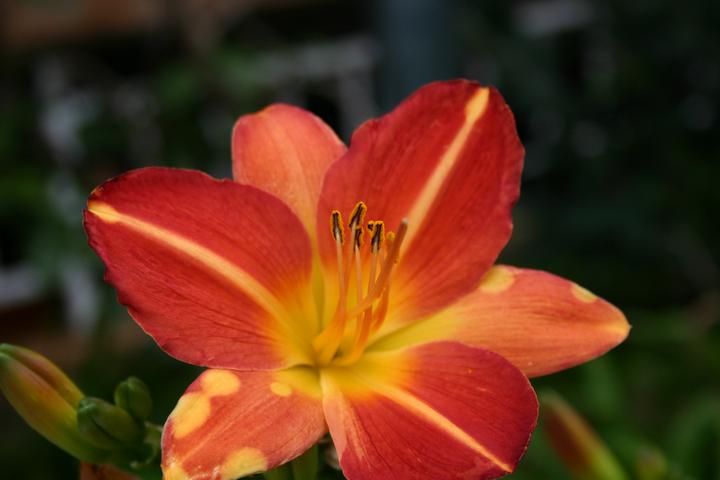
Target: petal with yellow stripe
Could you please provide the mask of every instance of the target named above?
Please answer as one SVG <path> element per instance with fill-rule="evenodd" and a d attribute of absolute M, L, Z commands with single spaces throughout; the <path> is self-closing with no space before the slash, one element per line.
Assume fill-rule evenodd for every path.
<path fill-rule="evenodd" d="M 511 472 L 526 448 L 537 417 L 537 400 L 527 378 L 516 368 L 497 354 L 452 342 L 438 342 L 397 351 L 368 354 L 353 367 L 325 369 L 321 375 L 325 416 L 345 475 L 349 480 L 372 479 L 416 479 L 495 478 Z"/>
<path fill-rule="evenodd" d="M 297 217 L 278 199 L 253 187 L 215 179 L 196 171 L 161 168 L 148 168 L 130 172 L 106 182 L 91 194 L 85 214 L 85 227 L 90 244 L 106 265 L 106 279 L 117 289 L 119 301 L 127 306 L 132 317 L 168 353 L 186 362 L 213 367 L 245 369 L 272 369 L 307 362 L 309 342 L 302 333 L 315 330 L 307 304 L 311 257 L 309 240 Z"/>
<path fill-rule="evenodd" d="M 416 323 L 378 340 L 370 349 L 375 350 L 388 350 L 439 340 L 454 340 L 499 353 L 518 367 L 528 376 L 537 376 L 552 373 L 591 360 L 621 343 L 627 337 L 630 327 L 622 312 L 609 303 L 569 280 L 541 271 L 500 265 L 490 270 L 472 293 L 447 309 L 423 321 Z"/>
<path fill-rule="evenodd" d="M 326 432 L 321 403 L 321 395 L 317 374 L 303 366 L 274 372 L 242 372 L 213 369 L 205 371 L 186 391 L 166 422 L 162 442 L 162 467 L 165 480 L 229 480 L 271 469 L 300 455 L 317 442 Z"/>
<path fill-rule="evenodd" d="M 285 104 L 274 104 L 255 114 L 241 116 L 235 125 L 232 138 L 233 173 L 236 181 L 255 186 L 277 196 L 290 206 L 311 233 L 315 232 L 316 207 L 324 175 L 328 166 L 345 152 L 345 146 L 323 121 L 308 111 Z"/>
<path fill-rule="evenodd" d="M 389 230 L 395 230 L 404 217 L 409 221 L 407 234 L 394 277 L 388 323 L 401 323 L 414 320 L 447 305 L 472 289 L 491 265 L 508 240 L 511 232 L 511 208 L 517 199 L 524 152 L 518 138 L 512 114 L 498 91 L 465 80 L 432 83 L 420 89 L 389 114 L 364 124 L 354 133 L 348 152 L 330 167 L 324 181 L 318 209 L 318 237 L 327 266 L 333 264 L 334 245 L 327 231 L 328 218 L 333 208 L 348 216 L 357 201 L 366 203 L 368 220 L 383 220 Z"/>

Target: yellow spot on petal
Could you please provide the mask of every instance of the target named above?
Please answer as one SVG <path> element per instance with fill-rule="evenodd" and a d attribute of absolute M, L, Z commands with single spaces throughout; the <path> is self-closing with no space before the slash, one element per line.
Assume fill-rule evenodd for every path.
<path fill-rule="evenodd" d="M 170 417 L 173 423 L 173 433 L 175 438 L 181 438 L 189 434 L 204 424 L 210 416 L 211 407 L 209 398 L 201 392 L 191 392 L 181 397 L 172 413 Z"/>
<path fill-rule="evenodd" d="M 480 284 L 480 290 L 484 293 L 500 293 L 508 289 L 514 282 L 515 278 L 514 274 L 510 268 L 501 266 L 497 266 L 490 269 L 486 275 L 483 278 Z"/>
<path fill-rule="evenodd" d="M 228 480 L 267 470 L 267 460 L 260 450 L 253 448 L 243 448 L 230 454 L 221 466 L 221 479 Z"/>
<path fill-rule="evenodd" d="M 164 480 L 186 480 L 191 477 L 177 464 L 172 464 L 163 469 L 163 476 Z"/>
<path fill-rule="evenodd" d="M 286 384 L 275 382 L 273 382 L 270 386 L 271 391 L 275 394 L 282 397 L 286 397 L 290 396 L 292 392 L 292 388 Z"/>
<path fill-rule="evenodd" d="M 209 396 L 222 396 L 231 394 L 237 392 L 241 385 L 241 383 L 237 376 L 231 372 L 226 370 L 207 370 L 202 377 L 202 388 L 204 393 Z"/>
<path fill-rule="evenodd" d="M 591 303 L 597 300 L 597 296 L 588 290 L 574 283 L 572 283 L 571 289 L 573 296 L 582 302 L 587 303 Z"/>

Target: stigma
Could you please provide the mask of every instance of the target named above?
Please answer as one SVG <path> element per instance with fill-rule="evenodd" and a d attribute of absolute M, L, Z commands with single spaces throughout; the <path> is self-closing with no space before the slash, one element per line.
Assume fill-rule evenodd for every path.
<path fill-rule="evenodd" d="M 400 248 L 408 227 L 407 220 L 403 220 L 395 232 L 386 232 L 384 221 L 376 220 L 365 222 L 368 207 L 362 202 L 358 202 L 350 214 L 346 226 L 340 210 L 333 210 L 330 215 L 330 232 L 335 244 L 337 269 L 338 299 L 335 311 L 328 325 L 313 340 L 317 364 L 323 366 L 332 363 L 336 365 L 350 365 L 361 357 L 370 338 L 383 325 L 387 312 L 392 271 L 398 259 Z M 351 302 L 352 290 L 356 291 L 355 298 Z M 368 275 L 364 275 L 363 268 L 369 268 Z"/>

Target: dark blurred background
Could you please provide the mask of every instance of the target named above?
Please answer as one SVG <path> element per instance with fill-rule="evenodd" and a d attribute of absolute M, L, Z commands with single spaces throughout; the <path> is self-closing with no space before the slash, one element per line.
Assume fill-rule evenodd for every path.
<path fill-rule="evenodd" d="M 573 279 L 623 308 L 634 327 L 627 342 L 598 361 L 533 382 L 540 392 L 551 388 L 567 398 L 597 429 L 629 471 L 645 458 L 661 455 L 688 479 L 720 479 L 720 102 L 720 2 L 656 0 L 541 0 L 480 2 L 435 0 L 320 1 L 302 0 L 2 0 L 0 8 L 0 341 L 22 344 L 46 354 L 71 373 L 86 393 L 109 398 L 116 383 L 133 373 L 148 381 L 156 400 L 155 421 L 162 422 L 197 370 L 168 358 L 132 322 L 102 279 L 102 265 L 87 246 L 80 219 L 86 197 L 95 185 L 128 169 L 150 165 L 198 168 L 220 177 L 230 176 L 230 131 L 237 116 L 280 100 L 312 109 L 346 139 L 359 122 L 388 110 L 424 82 L 461 76 L 498 86 L 513 110 L 527 151 L 522 198 L 515 211 L 515 234 L 501 261 L 544 269 Z M 75 478 L 75 462 L 30 430 L 0 398 L 0 477 L 23 479 Z M 568 475 L 549 450 L 540 427 L 514 479 L 567 479 Z"/>

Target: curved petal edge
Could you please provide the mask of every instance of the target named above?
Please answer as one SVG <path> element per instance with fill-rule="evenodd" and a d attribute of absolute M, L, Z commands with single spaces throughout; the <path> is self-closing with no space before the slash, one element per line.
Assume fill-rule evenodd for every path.
<path fill-rule="evenodd" d="M 162 442 L 162 466 L 165 480 L 229 480 L 274 468 L 300 455 L 317 442 L 326 432 L 317 377 L 310 369 L 296 368 L 277 372 L 241 372 L 213 369 L 205 371 L 186 391 L 169 417 L 164 428 Z"/>
<path fill-rule="evenodd" d="M 316 329 L 310 322 L 314 317 L 304 314 L 311 267 L 310 242 L 297 217 L 278 199 L 253 187 L 215 179 L 197 171 L 162 168 L 147 168 L 129 172 L 105 183 L 92 192 L 84 216 L 84 224 L 90 245 L 106 265 L 105 279 L 115 287 L 120 301 L 139 325 L 168 353 L 186 362 L 205 366 L 244 369 L 273 369 L 306 362 L 309 347 L 298 332 Z M 306 319 L 308 323 L 304 326 L 297 318 Z"/>
<path fill-rule="evenodd" d="M 495 260 L 509 239 L 512 229 L 511 210 L 518 198 L 524 151 L 517 134 L 513 115 L 498 90 L 465 80 L 431 83 L 418 90 L 387 115 L 365 123 L 354 133 L 348 152 L 329 168 L 324 181 L 318 209 L 318 239 L 327 265 L 333 266 L 334 245 L 326 230 L 330 213 L 335 208 L 347 217 L 358 200 L 367 204 L 367 219 L 384 221 L 388 230 L 395 230 L 404 218 L 408 218 L 409 226 L 393 282 L 389 323 L 401 324 L 421 318 L 451 303 L 472 289 Z"/>
<path fill-rule="evenodd" d="M 503 356 L 531 377 L 553 373 L 583 363 L 603 354 L 623 342 L 629 333 L 630 326 L 622 312 L 614 306 L 573 282 L 546 272 L 500 265 L 489 271 L 474 291 L 455 304 L 425 320 L 416 323 L 378 340 L 371 348 L 375 350 L 391 350 L 409 345 L 435 341 L 439 339 L 454 340 L 493 351 Z"/>
<path fill-rule="evenodd" d="M 237 182 L 255 186 L 280 198 L 299 216 L 311 235 L 315 234 L 315 213 L 323 178 L 329 165 L 345 152 L 345 146 L 330 128 L 319 118 L 306 110 L 286 104 L 274 104 L 257 113 L 241 116 L 234 126 L 232 137 L 233 176 Z"/>
<path fill-rule="evenodd" d="M 323 371 L 321 378 L 325 416 L 345 475 L 349 480 L 431 478 L 440 480 L 462 478 L 485 479 L 496 478 L 511 472 L 525 451 L 536 422 L 538 409 L 536 396 L 526 377 L 516 368 L 497 354 L 453 342 L 438 342 L 391 352 L 369 354 L 352 368 Z"/>

